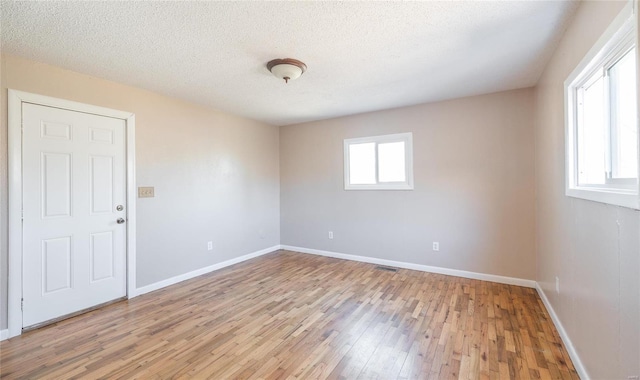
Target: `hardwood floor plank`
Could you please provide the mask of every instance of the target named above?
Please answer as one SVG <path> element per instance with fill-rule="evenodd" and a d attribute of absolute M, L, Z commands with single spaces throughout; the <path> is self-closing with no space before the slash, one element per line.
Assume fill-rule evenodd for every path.
<path fill-rule="evenodd" d="M 0 343 L 0 377 L 4 379 L 32 378 L 45 379 L 75 378 L 82 379 L 205 379 L 431 379 L 436 378 L 469 379 L 578 379 L 577 374 L 543 304 L 533 289 L 401 269 L 394 272 L 377 269 L 375 265 L 283 251 L 279 251 L 129 300 L 120 302 L 32 331 Z"/>

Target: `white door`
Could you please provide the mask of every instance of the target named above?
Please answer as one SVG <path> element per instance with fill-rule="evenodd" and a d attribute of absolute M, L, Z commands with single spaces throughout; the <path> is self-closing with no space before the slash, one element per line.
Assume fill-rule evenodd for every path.
<path fill-rule="evenodd" d="M 125 128 L 124 120 L 32 104 L 22 103 L 23 135 L 23 326 L 28 327 L 125 296 L 126 292 L 126 237 Z"/>

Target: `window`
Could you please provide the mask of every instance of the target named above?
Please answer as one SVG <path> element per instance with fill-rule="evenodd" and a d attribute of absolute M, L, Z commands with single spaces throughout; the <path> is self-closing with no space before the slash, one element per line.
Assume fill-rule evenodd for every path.
<path fill-rule="evenodd" d="M 565 82 L 566 110 L 566 149 L 567 161 L 566 195 L 639 209 L 638 181 L 639 173 L 639 152 L 637 80 L 637 57 L 636 26 L 630 5 L 625 8 Z"/>
<path fill-rule="evenodd" d="M 413 189 L 412 137 L 411 133 L 398 134 L 350 139 L 344 140 L 344 166 L 345 190 L 408 190 Z"/>

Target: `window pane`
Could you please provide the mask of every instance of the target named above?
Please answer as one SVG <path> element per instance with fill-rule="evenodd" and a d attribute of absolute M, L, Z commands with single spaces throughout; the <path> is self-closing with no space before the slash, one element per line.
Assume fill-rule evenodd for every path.
<path fill-rule="evenodd" d="M 376 184 L 375 171 L 375 143 L 362 143 L 360 144 L 353 144 L 349 145 L 349 168 L 350 184 Z"/>
<path fill-rule="evenodd" d="M 611 94 L 611 118 L 612 178 L 637 178 L 638 172 L 638 128 L 636 124 L 637 105 L 636 86 L 636 58 L 635 48 L 629 52 L 609 70 Z"/>
<path fill-rule="evenodd" d="M 405 144 L 402 140 L 401 142 L 385 143 L 378 144 L 378 173 L 380 182 L 406 182 L 405 157 Z"/>
<path fill-rule="evenodd" d="M 578 167 L 579 173 L 578 178 L 579 184 L 605 184 L 605 142 L 607 139 L 604 120 L 604 81 L 602 75 L 588 86 L 583 87 L 582 105 L 580 105 L 581 115 L 577 132 L 578 136 Z"/>

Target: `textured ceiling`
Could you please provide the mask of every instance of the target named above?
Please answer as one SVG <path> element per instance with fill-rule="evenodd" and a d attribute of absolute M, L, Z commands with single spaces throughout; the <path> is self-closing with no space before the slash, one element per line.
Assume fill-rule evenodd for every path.
<path fill-rule="evenodd" d="M 531 86 L 535 84 L 578 3 L 562 1 L 346 2 L 108 2 L 12 2 L 1 0 L 1 51 L 99 77 L 140 87 L 272 124 L 283 125 L 472 95 Z M 271 75 L 265 66 L 269 59 L 294 57 L 307 63 L 308 71 L 298 80 L 285 84 Z"/>

